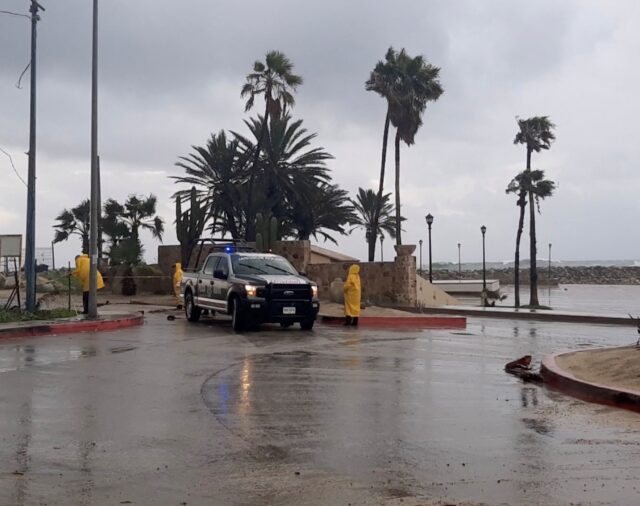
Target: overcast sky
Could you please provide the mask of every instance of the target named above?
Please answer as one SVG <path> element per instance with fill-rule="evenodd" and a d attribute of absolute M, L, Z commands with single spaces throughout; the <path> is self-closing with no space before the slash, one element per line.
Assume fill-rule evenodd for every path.
<path fill-rule="evenodd" d="M 335 156 L 330 166 L 335 181 L 353 193 L 360 186 L 377 186 L 385 102 L 363 88 L 370 71 L 390 45 L 424 56 L 441 69 L 442 98 L 428 107 L 414 146 L 402 150 L 401 191 L 405 223 L 404 243 L 426 239 L 425 214 L 433 213 L 433 261 L 457 261 L 457 242 L 462 243 L 462 261 L 481 260 L 481 225 L 487 225 L 487 259 L 512 260 L 518 214 L 514 198 L 503 191 L 512 177 L 524 168 L 525 150 L 513 144 L 517 116 L 549 115 L 556 126 L 557 141 L 550 151 L 534 155 L 533 164 L 560 184 L 556 196 L 543 203 L 538 222 L 539 257 L 546 258 L 549 242 L 555 259 L 638 259 L 640 247 L 637 219 L 640 214 L 640 127 L 640 65 L 640 3 L 634 0 L 442 1 L 423 0 L 386 2 L 327 0 L 322 2 L 197 0 L 104 0 L 100 3 L 99 148 L 103 173 L 103 196 L 122 200 L 130 193 L 158 195 L 159 213 L 168 223 L 165 243 L 175 243 L 173 193 L 177 187 L 167 176 L 181 174 L 174 161 L 221 129 L 243 130 L 244 108 L 238 93 L 253 62 L 274 48 L 287 54 L 306 81 L 297 94 L 295 113 L 310 131 L 318 132 L 318 143 Z M 91 29 L 91 3 L 87 0 L 40 0 L 46 9 L 39 24 L 38 83 L 37 246 L 51 244 L 55 215 L 89 197 Z M 0 147 L 11 153 L 21 175 L 26 179 L 29 118 L 29 79 L 20 90 L 14 86 L 29 57 L 30 27 L 28 19 L 0 14 Z M 25 231 L 26 189 L 11 169 L 8 159 L 0 152 L 0 234 Z M 339 250 L 363 259 L 366 253 L 363 232 L 339 239 Z M 81 243 L 75 238 L 56 248 L 58 262 L 73 258 Z M 28 0 L 0 0 L 0 9 L 28 13 Z M 146 260 L 156 261 L 156 242 L 145 237 Z M 394 188 L 392 149 L 386 188 Z M 386 240 L 385 259 L 392 257 L 392 241 Z"/>

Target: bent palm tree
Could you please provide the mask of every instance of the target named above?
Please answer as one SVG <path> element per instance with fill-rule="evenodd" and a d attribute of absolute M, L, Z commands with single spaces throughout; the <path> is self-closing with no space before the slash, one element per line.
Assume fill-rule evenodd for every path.
<path fill-rule="evenodd" d="M 526 144 L 527 155 L 526 162 L 526 171 L 531 172 L 531 159 L 532 153 L 550 149 L 551 143 L 555 140 L 555 136 L 551 130 L 556 126 L 549 120 L 548 116 L 542 116 L 525 119 L 517 118 L 519 130 L 514 140 L 514 144 Z M 534 202 L 535 196 L 531 190 L 528 190 L 528 198 L 530 218 L 530 306 L 539 306 L 537 289 L 538 281 L 536 255 L 537 257 L 536 235 Z"/>
<path fill-rule="evenodd" d="M 89 249 L 90 221 L 90 202 L 87 198 L 77 206 L 70 210 L 64 209 L 60 215 L 56 217 L 57 222 L 54 226 L 55 232 L 54 243 L 56 243 L 68 240 L 71 235 L 80 235 L 82 243 L 82 252 L 88 253 Z"/>
<path fill-rule="evenodd" d="M 520 243 L 523 227 L 527 195 L 533 194 L 539 214 L 540 212 L 540 201 L 552 195 L 556 185 L 553 181 L 544 179 L 544 171 L 540 170 L 534 170 L 532 171 L 524 171 L 518 174 L 509 184 L 506 190 L 506 194 L 513 193 L 518 195 L 517 205 L 520 207 L 518 228 L 517 232 L 514 268 L 514 275 L 515 307 L 520 307 L 519 287 Z"/>
<path fill-rule="evenodd" d="M 388 193 L 383 196 L 381 204 L 379 203 L 377 194 L 371 189 L 366 190 L 359 188 L 355 199 L 352 199 L 353 206 L 357 214 L 357 218 L 355 222 L 356 228 L 364 228 L 367 239 L 369 256 L 367 261 L 374 261 L 375 249 L 376 242 L 381 232 L 385 231 L 391 238 L 395 238 L 396 231 L 394 213 L 394 208 L 390 200 L 391 194 Z"/>
<path fill-rule="evenodd" d="M 400 163 L 400 140 L 408 146 L 414 145 L 416 133 L 422 125 L 422 116 L 427 106 L 428 102 L 437 100 L 444 91 L 438 79 L 440 69 L 429 64 L 422 55 L 411 58 L 403 48 L 396 57 L 397 77 L 396 92 L 390 104 L 389 112 L 391 124 L 396 127 L 395 148 L 395 188 L 396 244 L 402 244 L 401 235 Z"/>
<path fill-rule="evenodd" d="M 375 92 L 387 101 L 387 108 L 384 122 L 380 172 L 377 196 L 377 203 L 382 205 L 386 165 L 386 160 L 390 119 L 390 109 L 392 103 L 397 103 L 397 88 L 399 81 L 398 77 L 397 54 L 393 47 L 389 47 L 385 56 L 385 61 L 378 61 L 365 84 L 365 90 Z M 382 210 L 376 207 L 372 216 L 370 225 L 377 230 Z M 375 242 L 369 242 L 368 253 L 369 261 L 373 261 L 375 250 Z"/>
<path fill-rule="evenodd" d="M 254 172 L 256 171 L 265 134 L 270 116 L 279 117 L 286 112 L 287 107 L 292 107 L 295 102 L 292 92 L 296 91 L 297 87 L 303 83 L 302 77 L 293 73 L 293 63 L 282 53 L 278 51 L 270 51 L 266 56 L 265 63 L 257 60 L 254 64 L 253 72 L 247 75 L 245 83 L 241 91 L 241 97 L 248 97 L 245 107 L 245 112 L 250 111 L 253 107 L 256 95 L 264 95 L 265 101 L 265 111 L 257 143 L 255 147 L 252 170 L 249 180 L 247 210 L 248 214 L 246 239 L 253 240 L 254 231 L 252 223 L 255 216 L 253 208 L 253 190 Z"/>

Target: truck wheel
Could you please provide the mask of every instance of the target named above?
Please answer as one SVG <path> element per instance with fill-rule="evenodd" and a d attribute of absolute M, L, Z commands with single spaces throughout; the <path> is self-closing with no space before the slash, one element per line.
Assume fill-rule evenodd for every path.
<path fill-rule="evenodd" d="M 233 330 L 238 332 L 244 330 L 244 323 L 242 320 L 243 316 L 241 310 L 239 302 L 237 299 L 232 299 L 232 326 Z"/>
<path fill-rule="evenodd" d="M 195 322 L 199 320 L 202 310 L 195 305 L 192 293 L 189 290 L 185 295 L 185 311 L 187 319 L 191 322 Z"/>
<path fill-rule="evenodd" d="M 316 321 L 312 319 L 310 320 L 306 320 L 301 322 L 300 325 L 302 330 L 312 330 L 315 322 Z"/>

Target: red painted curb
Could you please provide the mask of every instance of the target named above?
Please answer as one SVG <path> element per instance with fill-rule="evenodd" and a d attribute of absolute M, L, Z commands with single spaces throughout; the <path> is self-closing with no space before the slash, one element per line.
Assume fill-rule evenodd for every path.
<path fill-rule="evenodd" d="M 456 316 L 421 316 L 399 317 L 388 316 L 384 317 L 365 317 L 358 318 L 358 325 L 366 327 L 393 328 L 422 328 L 445 329 L 462 329 L 466 328 L 466 317 Z M 321 315 L 321 321 L 328 324 L 341 325 L 345 322 L 345 318 L 341 317 Z"/>
<path fill-rule="evenodd" d="M 75 322 L 48 323 L 19 328 L 12 328 L 0 330 L 0 339 L 9 338 L 29 337 L 86 332 L 105 331 L 121 329 L 144 324 L 144 316 L 140 314 L 105 320 L 86 320 Z"/>
<path fill-rule="evenodd" d="M 603 384 L 585 381 L 577 378 L 571 373 L 559 367 L 555 360 L 558 356 L 570 353 L 581 353 L 589 350 L 583 350 L 578 352 L 561 352 L 545 357 L 542 362 L 540 371 L 546 385 L 552 388 L 585 401 L 617 407 L 640 412 L 640 392 L 627 389 L 617 389 Z"/>

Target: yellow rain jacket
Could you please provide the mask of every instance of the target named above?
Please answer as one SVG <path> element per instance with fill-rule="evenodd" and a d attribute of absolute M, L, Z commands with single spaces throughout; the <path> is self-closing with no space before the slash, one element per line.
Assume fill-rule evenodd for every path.
<path fill-rule="evenodd" d="M 352 317 L 359 317 L 361 305 L 361 285 L 359 273 L 360 269 L 359 265 L 354 264 L 349 269 L 347 278 L 344 285 L 345 315 Z"/>
<path fill-rule="evenodd" d="M 180 287 L 183 276 L 183 272 L 181 268 L 181 263 L 177 262 L 175 265 L 175 270 L 173 276 L 173 284 L 175 296 L 179 298 L 181 293 L 181 287 Z"/>
<path fill-rule="evenodd" d="M 82 290 L 85 292 L 89 291 L 90 269 L 90 261 L 88 255 L 84 254 L 75 259 L 76 268 L 72 274 L 75 277 L 79 278 L 82 286 Z M 101 273 L 97 270 L 97 288 L 101 290 L 104 286 L 103 279 Z"/>

